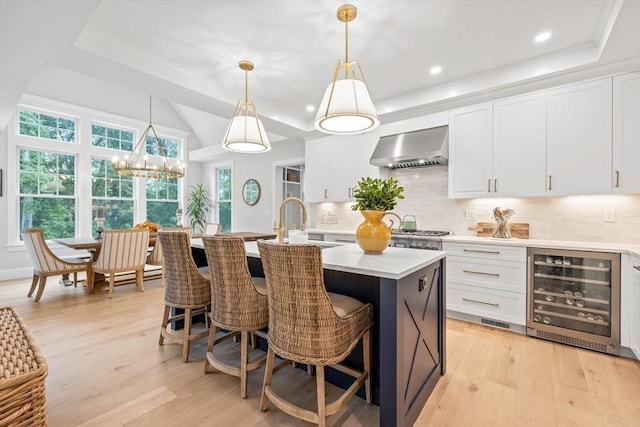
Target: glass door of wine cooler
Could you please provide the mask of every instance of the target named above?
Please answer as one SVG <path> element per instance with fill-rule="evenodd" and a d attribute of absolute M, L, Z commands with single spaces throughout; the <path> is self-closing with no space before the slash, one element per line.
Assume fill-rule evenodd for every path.
<path fill-rule="evenodd" d="M 529 249 L 528 258 L 529 277 L 528 284 L 528 300 L 527 333 L 542 338 L 610 353 L 617 353 L 619 344 L 620 254 L 593 252 L 540 249 Z"/>

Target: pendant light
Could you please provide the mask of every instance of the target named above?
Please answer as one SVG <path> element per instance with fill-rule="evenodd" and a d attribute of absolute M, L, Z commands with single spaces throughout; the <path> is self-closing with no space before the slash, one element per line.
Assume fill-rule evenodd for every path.
<path fill-rule="evenodd" d="M 333 76 L 333 80 L 327 87 L 314 123 L 315 128 L 323 133 L 334 134 L 353 134 L 366 132 L 377 128 L 380 124 L 361 69 L 357 61 L 349 62 L 348 39 L 348 23 L 356 18 L 356 8 L 352 5 L 346 4 L 339 7 L 337 11 L 338 20 L 345 23 L 345 60 L 339 60 Z"/>
<path fill-rule="evenodd" d="M 152 123 L 152 100 L 150 95 L 149 100 L 149 123 L 145 130 L 130 154 L 123 160 L 119 160 L 116 156 L 113 160 L 112 165 L 118 175 L 132 177 L 162 179 L 173 179 L 182 178 L 185 173 L 184 167 L 180 161 L 174 161 L 169 159 L 167 155 L 166 150 L 157 135 Z M 151 148 L 162 157 L 162 165 L 155 164 L 148 162 L 148 158 L 149 148 Z"/>
<path fill-rule="evenodd" d="M 271 148 L 265 129 L 259 117 L 254 103 L 248 100 L 248 71 L 254 70 L 254 64 L 248 60 L 239 61 L 239 68 L 245 72 L 245 99 L 237 103 L 234 113 L 225 135 L 222 145 L 224 149 L 235 152 L 248 153 L 268 152 Z"/>

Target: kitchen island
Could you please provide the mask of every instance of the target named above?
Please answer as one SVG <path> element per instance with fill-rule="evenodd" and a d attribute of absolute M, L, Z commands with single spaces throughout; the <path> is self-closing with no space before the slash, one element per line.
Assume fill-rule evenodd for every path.
<path fill-rule="evenodd" d="M 327 290 L 351 296 L 365 303 L 372 303 L 374 312 L 372 377 L 373 383 L 373 400 L 380 408 L 380 426 L 411 426 L 415 421 L 440 377 L 445 374 L 445 273 L 444 252 L 388 247 L 383 254 L 375 255 L 365 254 L 356 244 L 333 245 L 322 250 L 325 283 Z M 252 275 L 263 276 L 257 244 L 246 241 L 245 245 Z M 345 362 L 357 369 L 362 369 L 362 350 L 359 344 Z M 345 387 L 349 385 L 338 371 L 327 369 L 326 378 L 332 383 Z M 191 243 L 194 248 L 202 247 L 202 242 L 194 238 Z"/>

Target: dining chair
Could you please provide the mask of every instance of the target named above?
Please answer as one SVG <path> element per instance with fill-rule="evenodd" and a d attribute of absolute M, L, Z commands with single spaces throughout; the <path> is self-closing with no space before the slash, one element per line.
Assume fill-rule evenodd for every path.
<path fill-rule="evenodd" d="M 247 398 L 247 372 L 265 365 L 266 355 L 249 363 L 249 335 L 253 334 L 267 338 L 260 330 L 267 327 L 269 317 L 267 291 L 264 278 L 252 278 L 249 271 L 243 238 L 239 237 L 203 236 L 202 240 L 209 268 L 212 291 L 211 326 L 205 363 L 205 373 L 208 373 L 211 366 L 225 373 L 240 377 L 240 398 Z M 216 344 L 238 334 L 240 332 L 240 365 L 227 363 L 217 356 L 214 349 Z M 220 330 L 226 331 L 223 336 L 216 338 L 216 333 Z"/>
<path fill-rule="evenodd" d="M 164 287 L 165 285 L 165 272 L 162 253 L 162 247 L 159 239 L 157 239 L 151 251 L 147 257 L 146 262 L 147 265 L 161 266 L 161 286 Z M 193 229 L 189 226 L 184 227 L 166 228 L 159 229 L 158 231 L 175 232 L 185 232 L 191 237 Z"/>
<path fill-rule="evenodd" d="M 158 345 L 163 345 L 165 339 L 183 344 L 183 362 L 188 362 L 190 342 L 208 335 L 208 330 L 192 333 L 192 317 L 201 314 L 208 315 L 208 307 L 211 303 L 211 288 L 208 270 L 196 266 L 192 256 L 189 235 L 185 232 L 178 232 L 158 231 L 158 239 L 162 246 L 165 275 L 165 306 Z M 177 322 L 185 322 L 182 330 L 173 330 L 172 326 L 177 328 Z"/>
<path fill-rule="evenodd" d="M 258 240 L 258 246 L 266 279 L 269 308 L 268 350 L 260 409 L 266 411 L 268 400 L 287 414 L 325 427 L 325 417 L 341 410 L 364 382 L 367 403 L 371 403 L 371 352 L 372 306 L 345 295 L 327 292 L 324 284 L 321 249 L 317 244 L 280 244 Z M 294 404 L 275 391 L 272 385 L 275 354 L 290 361 L 316 366 L 317 411 L 312 411 Z M 336 400 L 327 404 L 325 400 L 325 366 L 329 366 L 355 378 L 354 383 Z M 339 364 L 349 355 L 360 340 L 362 340 L 364 369 L 361 371 Z"/>
<path fill-rule="evenodd" d="M 31 287 L 28 294 L 30 298 L 39 282 L 38 290 L 35 297 L 35 302 L 39 302 L 45 288 L 47 277 L 51 276 L 74 273 L 74 286 L 77 286 L 77 273 L 82 271 L 87 272 L 90 266 L 90 262 L 82 259 L 63 259 L 54 254 L 45 241 L 43 229 L 37 228 L 27 228 L 22 230 L 22 237 L 33 264 L 33 275 Z"/>
<path fill-rule="evenodd" d="M 102 235 L 102 245 L 99 253 L 96 259 L 92 264 L 88 277 L 88 286 L 90 291 L 94 288 L 95 273 L 109 274 L 109 298 L 113 295 L 116 273 L 134 271 L 136 275 L 136 283 L 139 290 L 144 292 L 144 268 L 149 246 L 149 229 L 131 229 L 105 230 Z"/>
<path fill-rule="evenodd" d="M 219 223 L 206 223 L 205 229 L 203 234 L 206 235 L 215 235 L 220 233 L 221 229 L 221 224 Z"/>

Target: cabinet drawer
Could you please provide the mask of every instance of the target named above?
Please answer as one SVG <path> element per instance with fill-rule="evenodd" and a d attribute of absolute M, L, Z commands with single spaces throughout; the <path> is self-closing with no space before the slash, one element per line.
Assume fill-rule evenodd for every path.
<path fill-rule="evenodd" d="M 526 247 L 485 244 L 461 243 L 457 243 L 443 242 L 443 250 L 453 255 L 495 260 L 509 260 L 526 262 Z"/>
<path fill-rule="evenodd" d="M 324 240 L 329 242 L 350 243 L 356 243 L 356 239 L 355 234 L 351 235 L 347 234 L 325 234 L 324 236 Z"/>
<path fill-rule="evenodd" d="M 511 323 L 519 325 L 525 325 L 526 321 L 526 294 L 501 291 L 475 287 L 462 284 L 447 282 L 447 309 L 459 312 Z"/>
<path fill-rule="evenodd" d="M 449 256 L 447 259 L 447 280 L 449 281 L 483 287 L 498 290 L 522 293 L 526 293 L 526 263 L 520 262 L 496 260 L 489 262 L 485 260 L 466 257 Z"/>

